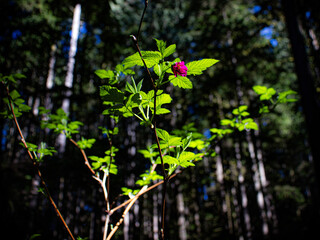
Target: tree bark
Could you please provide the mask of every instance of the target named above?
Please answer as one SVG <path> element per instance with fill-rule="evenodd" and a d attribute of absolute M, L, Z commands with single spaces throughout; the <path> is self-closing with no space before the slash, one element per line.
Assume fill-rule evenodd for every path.
<path fill-rule="evenodd" d="M 67 69 L 67 73 L 65 81 L 65 86 L 67 89 L 65 98 L 63 100 L 62 105 L 62 109 L 67 113 L 69 113 L 70 103 L 70 98 L 72 94 L 72 90 L 71 89 L 73 85 L 73 76 L 75 61 L 75 57 L 77 49 L 77 44 L 80 28 L 81 4 L 77 4 L 74 9 L 73 19 L 72 26 L 71 34 L 70 47 L 68 61 Z M 66 140 L 66 136 L 62 134 L 58 135 L 59 152 L 62 153 L 65 151 Z"/>
<path fill-rule="evenodd" d="M 318 207 L 318 214 L 320 213 L 319 202 L 320 204 L 319 197 L 320 175 L 320 149 L 319 145 L 320 127 L 320 108 L 315 89 L 314 82 L 310 69 L 309 62 L 305 47 L 306 47 L 303 37 L 300 31 L 297 19 L 297 12 L 295 8 L 295 1 L 286 0 L 282 0 L 282 6 L 286 21 L 287 30 L 289 35 L 291 45 L 294 58 L 295 65 L 302 105 L 305 116 L 308 133 L 310 149 L 312 153 L 317 186 L 315 189 L 316 204 Z"/>
<path fill-rule="evenodd" d="M 244 223 L 246 231 L 246 235 L 247 239 L 251 239 L 252 235 L 252 231 L 251 220 L 248 208 L 248 199 L 246 189 L 244 182 L 244 177 L 242 172 L 243 170 L 242 160 L 240 146 L 239 142 L 235 142 L 236 163 L 237 164 L 238 176 L 238 180 L 240 191 L 241 198 L 241 202 L 243 213 Z"/>
<path fill-rule="evenodd" d="M 253 176 L 254 186 L 257 193 L 257 203 L 260 210 L 260 212 L 262 223 L 262 232 L 265 237 L 269 234 L 269 230 L 265 205 L 265 201 L 264 196 L 261 185 L 258 166 L 253 142 L 252 141 L 250 134 L 250 132 L 246 132 L 246 136 L 248 145 L 248 149 L 250 157 L 252 161 L 252 166 Z"/>

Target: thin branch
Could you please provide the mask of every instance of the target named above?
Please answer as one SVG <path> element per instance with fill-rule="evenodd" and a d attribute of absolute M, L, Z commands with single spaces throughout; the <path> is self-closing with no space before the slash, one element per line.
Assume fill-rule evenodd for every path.
<path fill-rule="evenodd" d="M 145 0 L 145 5 L 144 10 L 141 17 L 138 31 L 137 36 L 137 42 L 139 40 L 140 34 L 141 29 L 145 13 L 148 6 L 148 0 Z"/>
<path fill-rule="evenodd" d="M 12 102 L 10 96 L 8 87 L 6 87 L 9 103 L 10 109 L 14 119 L 15 124 L 18 130 L 22 142 L 27 150 L 29 156 L 32 161 L 33 164 L 36 169 L 37 173 L 40 178 L 42 184 L 44 188 L 46 197 L 47 197 L 64 226 L 68 232 L 68 233 L 73 240 L 75 240 L 75 239 L 72 233 L 64 219 L 50 194 L 49 190 L 39 168 L 39 165 L 32 155 L 32 154 L 28 148 L 28 147 L 23 134 L 19 125 L 18 121 L 14 112 Z"/>
<path fill-rule="evenodd" d="M 167 185 L 167 180 L 168 182 L 167 176 L 165 170 L 164 164 L 161 147 L 160 144 L 156 129 L 156 111 L 157 105 L 156 105 L 157 85 L 155 81 L 154 81 L 148 68 L 143 58 L 139 45 L 139 37 L 142 24 L 144 16 L 145 13 L 148 5 L 148 0 L 145 0 L 145 7 L 141 17 L 137 38 L 136 37 L 132 35 L 133 41 L 137 49 L 141 59 L 148 74 L 150 78 L 154 91 L 154 106 L 153 123 L 153 127 L 156 140 L 160 156 L 162 169 L 164 185 L 162 198 L 162 208 L 161 229 L 161 236 L 163 240 L 164 238 L 164 228 L 165 208 L 166 203 L 165 201 Z"/>
<path fill-rule="evenodd" d="M 81 152 L 85 161 L 85 165 L 86 165 L 93 175 L 96 175 L 95 171 L 91 168 L 90 164 L 86 155 L 85 151 L 81 148 L 80 147 L 77 143 L 78 142 L 75 142 L 72 138 L 68 139 L 78 148 L 79 148 L 79 149 Z"/>
<path fill-rule="evenodd" d="M 135 196 L 139 197 L 144 194 L 153 189 L 164 183 L 164 180 L 160 181 L 147 188 L 147 189 L 143 191 L 138 191 L 140 192 L 135 195 Z M 109 215 L 111 215 L 116 211 L 123 207 L 124 207 L 130 203 L 133 199 L 132 197 L 131 199 L 129 199 L 116 207 L 110 210 Z M 178 171 L 180 172 L 176 172 L 176 173 L 171 175 L 168 179 L 169 180 L 175 177 L 183 171 Z"/>
<path fill-rule="evenodd" d="M 127 214 L 133 205 L 139 197 L 136 195 L 132 200 L 128 206 L 127 206 L 120 219 L 112 230 L 108 236 L 107 240 L 110 240 L 124 220 L 125 215 Z M 147 186 L 145 186 L 139 191 L 144 191 Z"/>

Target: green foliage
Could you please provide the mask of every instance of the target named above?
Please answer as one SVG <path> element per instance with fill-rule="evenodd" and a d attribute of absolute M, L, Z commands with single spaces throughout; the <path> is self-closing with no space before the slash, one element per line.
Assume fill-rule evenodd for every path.
<path fill-rule="evenodd" d="M 61 133 L 65 135 L 67 136 L 65 137 L 71 138 L 73 133 L 74 134 L 79 133 L 79 129 L 83 124 L 82 122 L 78 121 L 72 121 L 70 122 L 68 117 L 64 110 L 60 108 L 56 112 L 56 114 L 48 114 L 47 119 L 41 121 L 41 126 L 42 128 L 46 128 L 54 130 L 55 133 Z M 42 108 L 41 107 L 41 112 L 47 112 Z"/>
<path fill-rule="evenodd" d="M 274 188 L 277 198 L 278 198 L 283 201 L 286 201 L 291 200 L 297 203 L 301 204 L 305 202 L 305 199 L 303 195 L 300 191 L 300 189 L 294 186 L 286 185 L 278 185 L 274 187 Z"/>
<path fill-rule="evenodd" d="M 258 126 L 251 117 L 250 119 L 249 116 L 249 112 L 245 111 L 249 108 L 247 107 L 249 106 L 243 105 L 237 108 L 233 109 L 232 114 L 233 112 L 234 118 L 230 119 L 224 119 L 220 122 L 222 126 L 229 126 L 240 131 L 253 129 L 254 130 L 258 130 Z M 221 135 L 224 132 L 216 132 Z"/>
<path fill-rule="evenodd" d="M 29 112 L 31 109 L 32 108 L 27 105 L 26 105 L 24 100 L 21 97 L 21 96 L 17 90 L 12 90 L 9 95 L 8 97 L 3 98 L 3 102 L 8 106 L 8 109 L 3 110 L 5 111 L 0 112 L 0 115 L 6 118 L 12 119 L 13 117 L 11 111 L 11 106 L 14 108 L 12 109 L 14 113 L 17 118 L 21 116 L 23 113 L 24 112 Z"/>
<path fill-rule="evenodd" d="M 194 61 L 186 64 L 186 65 L 188 69 L 188 75 L 199 75 L 203 74 L 203 70 L 204 71 L 208 68 L 212 66 L 218 62 L 219 62 L 219 60 L 213 59 L 201 59 L 203 60 Z"/>
<path fill-rule="evenodd" d="M 27 142 L 26 141 L 27 148 L 29 151 L 33 153 L 34 157 L 37 162 L 43 162 L 43 158 L 46 156 L 51 156 L 57 151 L 52 147 L 47 146 L 47 144 L 43 142 L 41 142 L 39 148 L 37 145 Z M 18 144 L 22 145 L 21 146 L 25 147 L 25 146 L 22 142 Z"/>
<path fill-rule="evenodd" d="M 136 181 L 136 184 L 140 186 L 143 186 L 148 185 L 152 182 L 157 180 L 161 180 L 164 178 L 160 175 L 159 175 L 154 171 L 146 170 L 146 172 L 140 175 L 140 179 Z"/>
<path fill-rule="evenodd" d="M 95 143 L 96 139 L 86 139 L 83 137 L 82 136 L 81 140 L 77 141 L 77 143 L 81 149 L 91 148 L 94 143 Z"/>
<path fill-rule="evenodd" d="M 106 173 L 108 174 L 106 175 L 112 174 L 116 175 L 118 172 L 117 166 L 114 164 L 115 160 L 113 159 L 115 155 L 115 152 L 119 150 L 113 147 L 113 151 L 112 152 L 109 150 L 105 152 L 106 156 L 104 157 L 93 156 L 89 156 L 89 160 L 90 158 L 92 161 L 92 166 L 93 170 L 100 170 Z"/>
<path fill-rule="evenodd" d="M 274 108 L 280 103 L 296 102 L 298 100 L 294 98 L 289 98 L 289 95 L 297 95 L 297 92 L 292 90 L 288 90 L 283 92 L 278 92 L 273 88 L 268 88 L 264 86 L 257 85 L 253 87 L 253 90 L 259 95 L 261 102 L 262 100 L 261 106 L 259 112 L 260 114 L 264 113 L 268 113 L 270 110 Z M 278 97 L 274 99 L 274 96 Z"/>
<path fill-rule="evenodd" d="M 121 190 L 123 195 L 126 195 L 130 197 L 128 198 L 133 198 L 139 191 L 139 189 L 134 190 L 126 187 L 122 187 Z"/>

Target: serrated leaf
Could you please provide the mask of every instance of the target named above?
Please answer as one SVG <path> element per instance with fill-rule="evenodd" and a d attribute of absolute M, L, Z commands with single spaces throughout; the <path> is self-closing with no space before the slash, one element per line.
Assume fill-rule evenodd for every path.
<path fill-rule="evenodd" d="M 266 93 L 267 89 L 267 87 L 258 85 L 257 85 L 253 87 L 253 89 L 258 95 L 262 95 L 262 94 Z"/>
<path fill-rule="evenodd" d="M 10 96 L 12 99 L 13 100 L 14 100 L 20 97 L 20 95 L 18 91 L 16 90 L 14 90 L 10 92 Z"/>
<path fill-rule="evenodd" d="M 220 124 L 226 126 L 227 125 L 231 125 L 229 126 L 234 127 L 234 122 L 232 120 L 228 119 L 224 119 L 222 120 L 221 120 Z"/>
<path fill-rule="evenodd" d="M 151 68 L 161 60 L 161 56 L 160 52 L 156 51 L 141 51 L 142 56 L 148 68 Z M 144 65 L 138 52 L 124 59 L 122 63 L 126 68 L 132 67 L 136 65 L 140 66 L 144 66 Z"/>
<path fill-rule="evenodd" d="M 138 152 L 142 154 L 145 158 L 150 158 L 155 157 L 159 154 L 156 152 L 151 152 L 147 150 L 139 150 Z"/>
<path fill-rule="evenodd" d="M 169 79 L 174 86 L 177 86 L 184 89 L 192 89 L 193 87 L 192 82 L 186 77 L 179 76 L 179 74 L 176 78 L 174 75 L 170 75 L 169 78 Z"/>
<path fill-rule="evenodd" d="M 203 59 L 201 60 L 195 61 L 187 63 L 186 66 L 188 69 L 187 74 L 190 75 L 199 75 L 203 73 L 203 71 L 212 66 L 218 62 L 219 62 L 219 60 L 213 59 Z"/>
<path fill-rule="evenodd" d="M 185 151 L 181 153 L 178 159 L 179 160 L 179 164 L 180 163 L 188 161 L 192 161 L 195 157 L 195 154 L 193 152 Z"/>
<path fill-rule="evenodd" d="M 161 115 L 170 113 L 171 111 L 165 108 L 157 108 L 156 113 L 157 115 Z"/>
<path fill-rule="evenodd" d="M 168 155 L 164 155 L 166 156 L 163 156 L 163 163 L 166 164 L 179 164 L 179 163 L 178 159 L 175 158 Z M 156 164 L 160 164 L 161 162 L 160 156 L 159 158 L 158 156 L 156 163 Z"/>
<path fill-rule="evenodd" d="M 159 138 L 167 142 L 169 141 L 170 137 L 169 133 L 165 130 L 163 129 L 157 128 L 156 131 Z"/>
<path fill-rule="evenodd" d="M 168 94 L 163 93 L 163 94 L 157 96 L 156 99 L 157 100 L 156 103 L 157 107 L 163 105 L 163 104 L 167 104 L 171 103 L 172 99 L 170 95 Z"/>
<path fill-rule="evenodd" d="M 290 95 L 296 95 L 297 93 L 298 92 L 291 90 L 290 90 L 283 92 L 279 93 L 278 100 L 279 103 L 294 102 L 298 100 L 296 99 L 288 99 L 287 96 Z"/>
<path fill-rule="evenodd" d="M 96 70 L 95 73 L 96 75 L 102 79 L 112 79 L 114 76 L 114 72 L 110 70 L 106 71 L 108 70 L 101 69 L 100 70 Z"/>
<path fill-rule="evenodd" d="M 260 96 L 260 97 L 261 102 L 263 100 L 267 100 L 271 99 L 274 94 L 276 94 L 276 92 L 274 88 L 268 88 L 266 92 Z"/>
<path fill-rule="evenodd" d="M 163 55 L 164 52 L 166 48 L 166 42 L 165 42 L 162 40 L 155 39 L 159 52 Z"/>
<path fill-rule="evenodd" d="M 169 137 L 168 146 L 177 146 L 181 145 L 181 137 L 171 136 Z"/>
<path fill-rule="evenodd" d="M 108 101 L 114 103 L 123 103 L 124 97 L 124 93 L 117 89 L 117 88 L 105 85 L 104 85 L 100 87 L 100 95 L 103 101 Z"/>
<path fill-rule="evenodd" d="M 167 57 L 174 53 L 176 49 L 176 44 L 173 44 L 169 46 L 164 50 L 163 55 L 163 57 Z"/>
<path fill-rule="evenodd" d="M 253 121 L 251 122 L 245 123 L 244 125 L 246 129 L 249 129 L 258 130 L 258 125 Z"/>

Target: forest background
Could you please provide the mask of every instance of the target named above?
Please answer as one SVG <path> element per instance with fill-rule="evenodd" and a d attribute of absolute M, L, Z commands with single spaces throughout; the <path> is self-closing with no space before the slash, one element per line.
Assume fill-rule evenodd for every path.
<path fill-rule="evenodd" d="M 291 89 L 299 93 L 297 102 L 278 106 L 269 113 L 255 119 L 260 129 L 254 132 L 247 131 L 223 139 L 216 147 L 217 156 L 204 158 L 196 167 L 187 169 L 170 182 L 167 198 L 166 225 L 171 239 L 313 239 L 314 234 L 319 235 L 319 205 L 320 150 L 318 139 L 320 135 L 319 82 L 319 14 L 320 6 L 316 1 L 289 1 L 211 0 L 163 1 L 150 1 L 141 32 L 141 49 L 155 49 L 155 38 L 177 45 L 177 52 L 184 62 L 206 57 L 221 60 L 215 66 L 193 80 L 194 88 L 190 90 L 168 88 L 174 95 L 170 118 L 163 115 L 162 127 L 168 130 L 179 129 L 191 123 L 206 137 L 210 137 L 210 128 L 221 127 L 221 120 L 230 116 L 233 109 L 243 104 L 248 105 L 253 116 L 258 116 L 259 98 L 251 88 L 256 85 L 264 85 L 280 91 Z M 81 154 L 68 142 L 62 147 L 57 145 L 57 136 L 41 129 L 38 106 L 46 106 L 54 111 L 62 106 L 66 98 L 70 103 L 70 118 L 85 123 L 81 128 L 81 135 L 98 139 L 89 153 L 103 153 L 108 142 L 98 127 L 107 123 L 101 114 L 104 108 L 99 97 L 99 87 L 101 80 L 94 72 L 99 69 L 112 69 L 126 57 L 136 51 L 129 36 L 137 32 L 144 2 L 135 0 L 83 1 L 20 0 L 16 1 L 2 1 L 0 7 L 0 65 L 3 76 L 19 72 L 27 77 L 18 81 L 17 89 L 32 111 L 19 117 L 22 129 L 30 142 L 46 141 L 60 151 L 42 163 L 41 169 L 54 198 L 75 235 L 101 240 L 105 211 L 103 196 L 81 159 Z M 1 185 L 0 224 L 3 236 L 8 236 L 12 239 L 67 239 L 66 233 L 47 200 L 38 190 L 40 182 L 24 149 L 19 144 L 19 137 L 12 121 L 0 118 L 1 164 L 0 169 Z M 116 142 L 121 150 L 117 159 L 118 173 L 111 185 L 111 198 L 118 202 L 127 196 L 118 197 L 123 186 L 134 188 L 134 184 L 148 163 L 138 151 L 152 139 L 134 119 L 126 119 L 119 128 L 121 138 Z M 159 207 L 161 199 L 161 186 L 138 199 L 114 239 L 157 239 Z M 80 26 L 71 85 L 66 84 L 74 9 L 77 4 L 81 5 Z M 6 92 L 1 85 L 1 99 Z"/>

